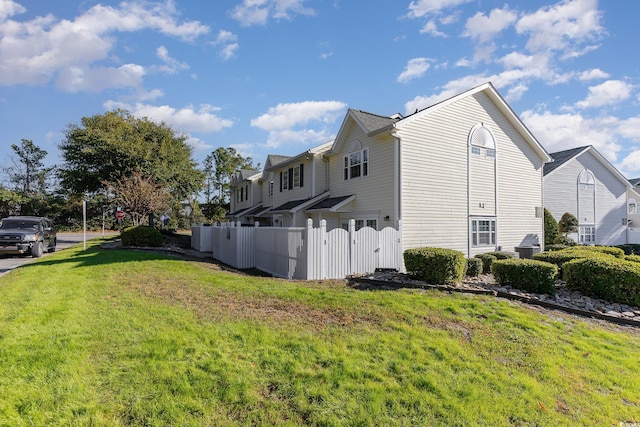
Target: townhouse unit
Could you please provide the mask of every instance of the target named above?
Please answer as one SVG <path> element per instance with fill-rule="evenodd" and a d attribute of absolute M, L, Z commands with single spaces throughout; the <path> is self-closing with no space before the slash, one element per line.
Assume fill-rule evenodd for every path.
<path fill-rule="evenodd" d="M 383 116 L 353 109 L 347 111 L 335 140 L 279 162 L 267 162 L 260 178 L 246 176 L 231 186 L 233 196 L 244 185 L 252 195 L 251 184 L 262 185 L 261 200 L 254 199 L 242 207 L 253 209 L 272 206 L 262 214 L 277 226 L 303 226 L 308 218 L 326 221 L 327 229 L 346 228 L 350 220 L 355 220 L 356 228 L 369 227 L 380 230 L 386 227 L 401 228 L 402 249 L 427 246 L 457 249 L 470 256 L 499 249 L 513 251 L 516 247 L 538 245 L 543 239 L 543 169 L 550 156 L 517 116 L 490 82 L 409 115 Z M 248 222 L 246 211 L 241 216 Z"/>
<path fill-rule="evenodd" d="M 617 245 L 629 242 L 629 219 L 631 210 L 636 211 L 636 205 L 628 203 L 628 200 L 640 200 L 628 197 L 633 191 L 632 185 L 613 165 L 592 146 L 583 146 L 550 154 L 554 161 L 544 166 L 544 205 L 559 222 L 565 211 L 573 214 L 579 221 L 579 231 L 569 236 L 580 244 Z"/>

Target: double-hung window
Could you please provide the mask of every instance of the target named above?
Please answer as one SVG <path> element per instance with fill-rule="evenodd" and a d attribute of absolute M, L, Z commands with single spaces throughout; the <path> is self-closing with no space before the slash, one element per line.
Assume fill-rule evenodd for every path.
<path fill-rule="evenodd" d="M 580 226 L 579 233 L 579 240 L 581 244 L 595 244 L 596 239 L 595 232 L 596 227 L 594 226 Z"/>
<path fill-rule="evenodd" d="M 368 148 L 367 148 L 354 152 L 348 155 L 344 156 L 344 179 L 347 180 L 363 176 L 368 176 L 368 164 L 369 160 L 368 153 Z"/>
<path fill-rule="evenodd" d="M 271 180 L 268 185 L 268 197 L 271 198 L 273 197 L 273 194 L 274 182 L 275 181 Z"/>
<path fill-rule="evenodd" d="M 296 188 L 303 187 L 304 169 L 304 165 L 300 163 L 300 165 L 290 168 L 281 172 L 280 173 L 281 180 L 280 181 L 281 186 L 280 191 L 284 191 L 289 190 Z"/>
<path fill-rule="evenodd" d="M 472 232 L 472 246 L 495 246 L 496 242 L 496 222 L 495 218 L 474 218 L 471 220 Z"/>

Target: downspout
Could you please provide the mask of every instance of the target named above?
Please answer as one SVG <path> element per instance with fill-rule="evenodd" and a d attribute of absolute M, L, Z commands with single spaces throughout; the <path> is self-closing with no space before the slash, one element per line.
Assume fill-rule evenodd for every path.
<path fill-rule="evenodd" d="M 396 134 L 396 129 L 394 124 L 388 132 L 394 139 L 394 215 L 396 227 L 399 227 L 401 219 L 401 206 L 402 188 L 401 165 L 400 159 L 401 155 L 400 144 L 400 138 Z"/>
<path fill-rule="evenodd" d="M 471 190 L 470 179 L 470 170 L 471 164 L 470 159 L 471 153 L 471 144 L 469 140 L 466 147 L 467 159 L 467 213 L 466 217 L 467 221 L 467 257 L 471 258 L 472 244 L 471 218 L 470 215 L 471 210 L 470 207 L 470 194 Z M 494 208 L 496 209 L 495 213 L 497 218 L 497 206 Z M 470 140 L 470 134 L 468 138 Z M 497 235 L 496 237 L 496 243 L 497 241 Z M 497 185 L 497 182 L 494 184 Z"/>

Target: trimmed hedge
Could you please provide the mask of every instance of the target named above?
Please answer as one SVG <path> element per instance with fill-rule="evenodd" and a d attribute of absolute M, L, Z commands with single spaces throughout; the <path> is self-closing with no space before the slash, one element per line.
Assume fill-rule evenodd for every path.
<path fill-rule="evenodd" d="M 547 246 L 549 247 L 545 247 L 545 251 L 558 251 L 572 247 L 570 246 L 558 244 L 554 244 L 552 245 Z"/>
<path fill-rule="evenodd" d="M 496 251 L 498 252 L 489 253 L 489 254 L 494 256 L 495 258 L 499 260 L 509 259 L 513 259 L 515 258 L 515 254 L 514 252 L 504 251 Z"/>
<path fill-rule="evenodd" d="M 144 226 L 133 227 L 124 229 L 121 233 L 121 237 L 123 246 L 157 247 L 161 246 L 164 239 L 160 231 L 152 227 Z"/>
<path fill-rule="evenodd" d="M 463 253 L 455 250 L 440 248 L 425 247 L 406 250 L 403 254 L 406 269 L 412 275 L 428 283 L 439 284 L 458 283 L 462 281 L 467 263 Z"/>
<path fill-rule="evenodd" d="M 470 258 L 465 261 L 467 261 L 467 265 L 466 276 L 475 277 L 482 273 L 483 271 L 483 262 L 481 259 L 477 258 Z"/>
<path fill-rule="evenodd" d="M 630 254 L 632 255 L 625 255 L 625 260 L 628 261 L 638 263 L 640 263 L 640 255 Z"/>
<path fill-rule="evenodd" d="M 616 247 L 608 246 L 575 246 L 563 250 L 568 252 L 583 251 L 588 251 L 600 253 L 614 256 L 617 258 L 623 259 L 625 255 L 624 250 L 620 248 Z"/>
<path fill-rule="evenodd" d="M 493 262 L 497 260 L 496 256 L 492 253 L 483 253 L 485 254 L 481 254 L 475 255 L 475 258 L 481 259 L 483 263 L 483 274 L 487 274 L 491 273 L 491 266 Z"/>
<path fill-rule="evenodd" d="M 612 256 L 601 252 L 590 250 L 580 250 L 571 248 L 559 251 L 534 253 L 533 259 L 539 261 L 548 262 L 556 265 L 559 270 L 559 278 L 564 279 L 564 274 L 563 265 L 567 262 L 577 259 L 590 258 L 599 258 L 603 257 L 608 258 L 616 258 Z"/>
<path fill-rule="evenodd" d="M 587 296 L 606 300 L 612 303 L 617 303 L 640 306 L 640 263 L 623 261 L 612 257 L 601 257 L 599 258 L 589 258 L 577 259 L 563 264 L 564 275 L 568 286 L 579 291 Z"/>
<path fill-rule="evenodd" d="M 507 285 L 529 292 L 555 294 L 555 279 L 559 270 L 556 265 L 546 262 L 527 259 L 508 259 L 506 260 L 498 260 L 493 263 L 492 270 L 496 282 L 502 286 Z"/>

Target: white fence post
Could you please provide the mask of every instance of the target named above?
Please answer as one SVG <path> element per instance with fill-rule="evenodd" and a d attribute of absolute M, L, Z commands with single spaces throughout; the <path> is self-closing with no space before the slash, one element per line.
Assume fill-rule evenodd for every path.
<path fill-rule="evenodd" d="M 351 218 L 348 223 L 349 252 L 349 264 L 348 269 L 349 275 L 354 274 L 355 260 L 355 246 L 356 242 L 355 220 Z"/>
<path fill-rule="evenodd" d="M 326 220 L 322 219 L 319 225 L 320 225 L 319 236 L 317 244 L 320 245 L 319 255 L 320 269 L 320 277 L 317 278 L 322 280 L 327 279 L 328 259 L 328 251 L 327 240 L 328 238 L 326 228 Z"/>

